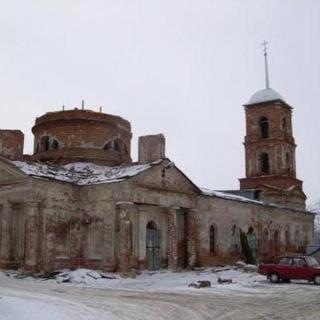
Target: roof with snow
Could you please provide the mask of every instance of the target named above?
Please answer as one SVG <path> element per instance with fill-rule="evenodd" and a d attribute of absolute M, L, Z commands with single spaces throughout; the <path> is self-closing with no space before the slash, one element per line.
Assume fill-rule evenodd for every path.
<path fill-rule="evenodd" d="M 266 202 L 259 200 L 254 200 L 246 197 L 233 194 L 225 192 L 217 191 L 206 188 L 201 188 L 201 190 L 202 194 L 206 196 L 210 196 L 224 199 L 229 200 L 248 203 L 254 203 L 259 205 L 273 207 L 292 210 L 293 211 L 301 212 L 314 215 L 314 213 L 306 210 L 293 208 L 273 203 Z"/>
<path fill-rule="evenodd" d="M 37 178 L 50 179 L 70 183 L 81 186 L 108 183 L 120 182 L 144 172 L 153 167 L 160 164 L 165 160 L 171 160 L 167 159 L 162 159 L 153 162 L 144 164 L 136 163 L 129 165 L 123 165 L 111 167 L 97 165 L 92 163 L 73 163 L 62 166 L 38 162 L 30 162 L 14 161 L 4 160 L 10 163 L 27 175 Z M 199 193 L 205 196 L 210 196 L 234 201 L 259 204 L 265 206 L 270 206 L 289 209 L 295 211 L 314 214 L 313 213 L 300 209 L 288 208 L 283 206 L 247 198 L 246 197 L 219 191 L 215 191 L 207 188 L 199 188 L 195 185 L 186 177 L 197 189 Z M 178 170 L 184 175 L 176 166 L 177 170 Z M 175 165 L 171 162 L 169 163 Z"/>
<path fill-rule="evenodd" d="M 30 162 L 12 161 L 13 164 L 26 174 L 33 177 L 54 179 L 55 180 L 72 183 L 78 185 L 88 185 L 104 183 L 118 182 L 123 181 L 140 173 L 147 170 L 153 166 L 161 163 L 162 159 L 151 163 L 143 164 L 122 165 L 113 167 L 101 166 L 90 163 L 73 163 L 62 166 L 57 166 L 50 164 L 34 162 Z"/>
<path fill-rule="evenodd" d="M 277 92 L 273 89 L 271 88 L 267 88 L 258 91 L 252 96 L 248 103 L 244 104 L 246 105 L 250 105 L 257 104 L 265 102 L 276 101 L 274 100 L 279 100 L 287 104 L 287 103 L 283 97 Z"/>
<path fill-rule="evenodd" d="M 261 201 L 250 199 L 243 196 L 236 195 L 224 192 L 212 190 L 207 188 L 201 188 L 201 191 L 203 195 L 210 196 L 214 196 L 220 198 L 231 200 L 234 200 L 242 202 L 249 202 L 259 204 L 263 204 L 263 202 Z"/>

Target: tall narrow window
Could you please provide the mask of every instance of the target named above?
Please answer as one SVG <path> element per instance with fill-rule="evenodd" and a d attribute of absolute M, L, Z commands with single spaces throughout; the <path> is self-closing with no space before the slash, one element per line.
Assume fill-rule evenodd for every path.
<path fill-rule="evenodd" d="M 277 229 L 274 233 L 274 252 L 276 256 L 279 254 L 280 248 L 280 237 L 279 232 Z"/>
<path fill-rule="evenodd" d="M 121 143 L 120 139 L 116 139 L 114 142 L 114 150 L 118 152 L 122 151 L 121 150 Z"/>
<path fill-rule="evenodd" d="M 51 144 L 52 149 L 59 149 L 59 145 L 58 141 L 54 139 L 52 142 L 52 146 Z"/>
<path fill-rule="evenodd" d="M 268 119 L 265 117 L 261 117 L 259 120 L 260 134 L 261 138 L 268 138 L 269 134 L 269 126 Z"/>
<path fill-rule="evenodd" d="M 286 230 L 285 233 L 285 249 L 287 253 L 290 249 L 290 235 L 289 230 Z"/>
<path fill-rule="evenodd" d="M 261 173 L 264 174 L 269 174 L 270 169 L 269 166 L 269 157 L 267 153 L 262 153 L 260 156 L 260 165 Z"/>
<path fill-rule="evenodd" d="M 285 168 L 288 169 L 290 168 L 290 155 L 288 151 L 285 156 Z"/>
<path fill-rule="evenodd" d="M 286 134 L 287 130 L 287 123 L 286 118 L 283 118 L 282 121 L 282 129 Z"/>
<path fill-rule="evenodd" d="M 106 150 L 112 150 L 112 142 L 110 142 L 112 141 L 108 142 L 104 145 L 103 149 Z"/>
<path fill-rule="evenodd" d="M 41 150 L 43 151 L 45 151 L 49 150 L 50 145 L 50 141 L 48 136 L 43 136 L 41 139 Z"/>
<path fill-rule="evenodd" d="M 38 153 L 39 151 L 39 143 L 37 143 L 35 153 Z"/>
<path fill-rule="evenodd" d="M 266 227 L 263 232 L 262 247 L 263 254 L 267 255 L 269 252 L 269 233 Z"/>
<path fill-rule="evenodd" d="M 210 243 L 210 255 L 212 256 L 216 254 L 216 228 L 214 224 L 212 226 L 211 224 L 210 231 L 210 237 L 209 241 Z"/>
<path fill-rule="evenodd" d="M 298 226 L 297 226 L 295 230 L 295 242 L 297 250 L 300 250 L 301 244 L 300 230 Z"/>

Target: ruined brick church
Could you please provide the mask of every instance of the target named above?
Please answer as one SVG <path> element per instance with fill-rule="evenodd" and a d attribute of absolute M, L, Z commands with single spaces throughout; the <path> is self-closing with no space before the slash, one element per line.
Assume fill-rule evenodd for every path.
<path fill-rule="evenodd" d="M 0 268 L 19 268 L 36 271 L 49 271 L 59 268 L 83 267 L 125 271 L 133 269 L 183 268 L 233 262 L 241 257 L 240 232 L 252 227 L 257 237 L 257 260 L 289 252 L 302 252 L 313 237 L 313 214 L 305 210 L 305 196 L 301 181 L 296 178 L 295 151 L 296 146 L 292 131 L 292 106 L 267 84 L 266 89 L 256 92 L 245 106 L 246 124 L 245 148 L 246 166 L 245 178 L 240 179 L 240 190 L 219 192 L 198 187 L 165 155 L 165 138 L 162 134 L 139 137 L 139 158 L 137 162 L 131 162 L 131 127 L 129 122 L 118 116 L 88 110 L 84 108 L 51 112 L 37 118 L 32 129 L 34 136 L 34 151 L 32 155 L 23 155 L 24 134 L 18 130 L 0 130 Z"/>

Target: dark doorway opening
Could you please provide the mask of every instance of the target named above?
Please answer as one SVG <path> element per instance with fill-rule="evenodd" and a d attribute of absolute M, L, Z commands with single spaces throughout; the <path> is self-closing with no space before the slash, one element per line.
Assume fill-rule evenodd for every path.
<path fill-rule="evenodd" d="M 160 269 L 160 234 L 155 223 L 151 221 L 147 224 L 146 231 L 146 247 L 147 269 L 150 270 L 156 270 Z"/>

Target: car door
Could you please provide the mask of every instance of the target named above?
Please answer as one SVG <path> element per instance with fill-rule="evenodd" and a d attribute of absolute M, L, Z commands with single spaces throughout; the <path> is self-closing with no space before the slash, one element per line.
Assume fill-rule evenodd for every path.
<path fill-rule="evenodd" d="M 308 270 L 309 268 L 304 258 L 298 257 L 297 258 L 293 258 L 293 261 L 291 271 L 291 279 L 308 279 Z"/>
<path fill-rule="evenodd" d="M 281 258 L 277 266 L 277 271 L 280 278 L 285 279 L 290 279 L 290 274 L 292 266 L 292 258 L 288 257 L 284 257 L 282 258 Z"/>

